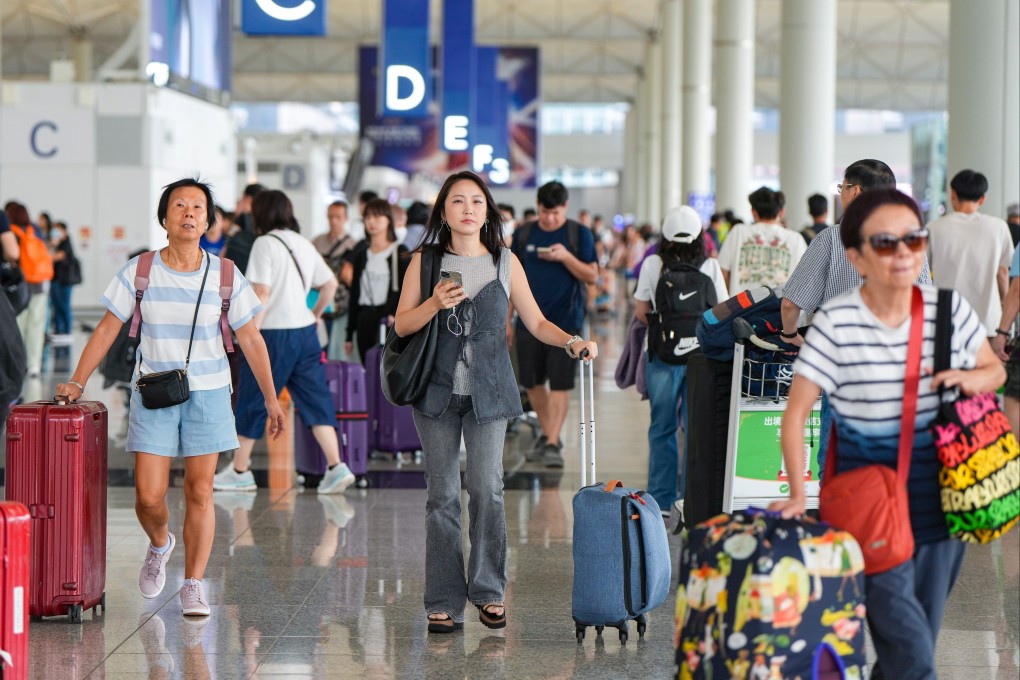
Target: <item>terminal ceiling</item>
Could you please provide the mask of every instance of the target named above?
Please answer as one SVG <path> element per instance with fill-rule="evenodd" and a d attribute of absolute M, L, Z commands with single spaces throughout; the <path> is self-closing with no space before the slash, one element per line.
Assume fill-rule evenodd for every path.
<path fill-rule="evenodd" d="M 548 102 L 633 102 L 650 42 L 661 25 L 661 0 L 476 0 L 476 41 L 483 44 L 536 45 L 542 50 L 542 98 Z M 909 110 L 945 110 L 948 66 L 949 0 L 838 0 L 837 108 Z M 357 46 L 378 42 L 381 13 L 381 0 L 330 0 L 327 38 L 251 38 L 234 32 L 234 99 L 238 101 L 357 101 Z M 71 55 L 74 40 L 87 39 L 91 42 L 94 66 L 98 68 L 128 36 L 137 18 L 138 0 L 0 0 L 2 28 L 2 76 L 8 80 L 48 78 L 50 60 Z M 756 31 L 756 107 L 778 107 L 782 0 L 757 0 Z M 438 36 L 441 0 L 432 0 L 433 36 Z"/>

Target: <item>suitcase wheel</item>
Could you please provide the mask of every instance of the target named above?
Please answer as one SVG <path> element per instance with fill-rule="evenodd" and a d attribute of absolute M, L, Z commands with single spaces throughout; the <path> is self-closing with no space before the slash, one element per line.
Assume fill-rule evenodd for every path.
<path fill-rule="evenodd" d="M 647 627 L 647 617 L 643 614 L 636 618 L 637 630 L 639 637 L 643 637 L 646 631 Z"/>
<path fill-rule="evenodd" d="M 604 626 L 600 625 L 596 626 L 595 627 L 596 635 L 601 636 L 604 630 Z"/>
<path fill-rule="evenodd" d="M 371 482 L 367 475 L 358 475 L 354 484 L 355 488 L 362 489 L 366 489 L 371 486 Z"/>
<path fill-rule="evenodd" d="M 578 643 L 582 643 L 585 637 L 586 627 L 581 625 L 575 624 L 575 630 L 576 638 Z"/>
<path fill-rule="evenodd" d="M 101 596 L 101 598 L 98 604 L 92 607 L 92 613 L 94 619 L 97 614 L 97 609 L 101 610 L 103 614 L 105 614 L 106 598 L 105 591 Z"/>
<path fill-rule="evenodd" d="M 68 619 L 70 623 L 82 623 L 82 613 L 83 609 L 81 604 L 74 604 L 69 607 L 68 612 Z"/>
<path fill-rule="evenodd" d="M 619 639 L 621 644 L 626 644 L 629 636 L 629 625 L 625 620 L 619 627 Z"/>

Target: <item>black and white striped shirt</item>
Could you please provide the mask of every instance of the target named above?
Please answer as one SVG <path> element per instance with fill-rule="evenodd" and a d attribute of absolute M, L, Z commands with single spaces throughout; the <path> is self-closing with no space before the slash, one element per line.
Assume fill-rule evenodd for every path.
<path fill-rule="evenodd" d="M 812 313 L 828 301 L 863 285 L 863 280 L 849 260 L 839 234 L 839 224 L 821 231 L 810 243 L 804 255 L 783 288 L 783 297 L 790 300 L 805 312 Z M 933 285 L 926 257 L 920 275 L 915 283 L 924 286 Z"/>

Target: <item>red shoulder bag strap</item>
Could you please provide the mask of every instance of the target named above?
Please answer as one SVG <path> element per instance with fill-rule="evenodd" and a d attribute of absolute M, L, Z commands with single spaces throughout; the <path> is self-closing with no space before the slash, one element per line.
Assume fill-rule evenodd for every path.
<path fill-rule="evenodd" d="M 129 333 L 129 338 L 137 338 L 141 320 L 141 303 L 144 293 L 148 286 L 150 273 L 154 258 L 154 251 L 148 251 L 139 256 L 136 272 L 134 279 L 135 295 L 136 300 L 131 322 Z"/>
<path fill-rule="evenodd" d="M 921 354 L 923 341 L 924 317 L 924 299 L 920 288 L 914 285 L 911 309 L 911 320 L 904 385 L 904 405 L 901 423 L 897 469 L 897 477 L 902 484 L 906 484 L 908 478 L 910 461 L 913 445 L 921 366 Z"/>
<path fill-rule="evenodd" d="M 902 415 L 897 464 L 897 476 L 900 483 L 906 484 L 909 473 L 909 467 L 912 451 L 919 387 L 921 356 L 924 322 L 924 299 L 920 288 L 914 285 L 912 294 L 911 317 L 904 384 L 904 406 Z M 834 422 L 829 433 L 825 436 L 829 437 L 825 475 L 827 481 L 835 476 L 837 464 L 837 438 Z"/>
<path fill-rule="evenodd" d="M 221 300 L 220 329 L 226 351 L 229 353 L 234 353 L 234 345 L 232 341 L 231 330 L 228 323 L 228 314 L 234 279 L 234 270 L 235 266 L 232 260 L 225 258 L 220 258 L 220 280 L 219 293 Z"/>

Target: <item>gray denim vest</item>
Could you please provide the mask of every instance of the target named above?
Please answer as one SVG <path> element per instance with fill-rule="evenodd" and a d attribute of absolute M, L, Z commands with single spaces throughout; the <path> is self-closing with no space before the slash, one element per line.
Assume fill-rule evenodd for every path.
<path fill-rule="evenodd" d="M 506 339 L 506 322 L 509 306 L 508 298 L 498 275 L 481 289 L 475 297 L 458 305 L 457 315 L 463 328 L 463 334 L 459 337 L 450 332 L 448 326 L 451 310 L 440 310 L 439 315 L 439 333 L 437 353 L 430 383 L 424 396 L 414 406 L 415 410 L 428 417 L 438 418 L 447 410 L 453 391 L 453 373 L 459 358 L 467 355 L 466 346 L 470 343 L 472 360 L 468 368 L 473 408 L 477 422 L 481 424 L 518 417 L 523 414 L 520 395 L 511 364 Z M 508 257 L 508 250 L 502 249 L 501 260 Z M 501 261 L 500 268 L 507 265 Z"/>

